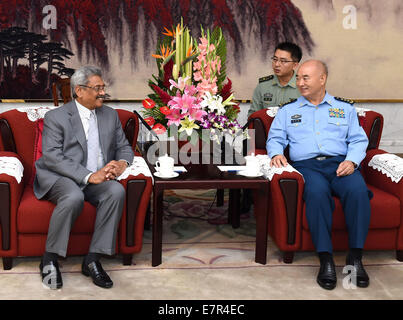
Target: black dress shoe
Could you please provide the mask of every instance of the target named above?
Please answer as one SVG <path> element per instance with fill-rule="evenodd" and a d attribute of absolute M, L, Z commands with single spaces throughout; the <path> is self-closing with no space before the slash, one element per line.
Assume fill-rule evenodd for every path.
<path fill-rule="evenodd" d="M 50 261 L 45 264 L 44 265 L 42 260 L 39 267 L 41 273 L 42 281 L 43 285 L 51 289 L 58 289 L 62 288 L 63 284 L 62 277 L 59 268 L 58 262 L 56 261 Z"/>
<path fill-rule="evenodd" d="M 94 284 L 103 288 L 110 288 L 113 286 L 113 282 L 107 274 L 102 267 L 101 263 L 99 261 L 95 261 L 88 264 L 88 265 L 83 262 L 82 267 L 82 274 L 88 277 L 89 275 L 92 279 Z"/>
<path fill-rule="evenodd" d="M 361 259 L 357 258 L 353 258 L 349 254 L 346 259 L 346 266 L 352 266 L 355 268 L 356 280 L 356 285 L 361 288 L 365 288 L 369 286 L 369 284 L 370 280 L 368 275 L 365 270 L 363 265 Z M 353 281 L 354 283 L 354 279 L 352 279 Z M 351 273 L 351 271 L 348 272 Z"/>
<path fill-rule="evenodd" d="M 317 282 L 321 287 L 325 289 L 330 290 L 334 289 L 336 287 L 337 281 L 335 266 L 334 262 L 332 258 L 328 258 L 328 259 L 321 261 L 319 273 L 317 277 Z"/>

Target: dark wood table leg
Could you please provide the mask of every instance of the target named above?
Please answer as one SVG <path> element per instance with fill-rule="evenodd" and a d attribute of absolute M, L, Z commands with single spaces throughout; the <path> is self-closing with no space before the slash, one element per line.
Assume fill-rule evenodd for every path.
<path fill-rule="evenodd" d="M 217 201 L 216 206 L 219 207 L 223 206 L 224 204 L 224 189 L 217 189 Z"/>
<path fill-rule="evenodd" d="M 152 231 L 153 229 L 152 238 L 152 266 L 154 267 L 160 265 L 162 261 L 162 241 L 163 223 L 162 225 L 163 217 L 163 190 L 159 190 L 155 185 L 153 193 L 153 220 Z"/>
<path fill-rule="evenodd" d="M 149 204 L 147 208 L 144 224 L 144 229 L 146 230 L 150 230 L 151 228 L 151 205 Z"/>
<path fill-rule="evenodd" d="M 230 189 L 229 192 L 228 213 L 228 223 L 231 224 L 233 228 L 239 228 L 240 226 L 240 189 Z"/>
<path fill-rule="evenodd" d="M 255 262 L 262 264 L 266 264 L 267 258 L 267 239 L 268 207 L 268 183 L 259 189 L 254 189 L 254 211 L 256 219 L 256 241 Z"/>

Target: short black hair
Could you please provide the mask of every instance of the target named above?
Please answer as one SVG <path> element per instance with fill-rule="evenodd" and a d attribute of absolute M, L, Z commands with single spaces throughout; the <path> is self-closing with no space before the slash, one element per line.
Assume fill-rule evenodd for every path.
<path fill-rule="evenodd" d="M 282 42 L 277 45 L 274 51 L 274 52 L 279 49 L 280 50 L 286 51 L 290 53 L 293 60 L 299 62 L 301 61 L 302 57 L 302 52 L 301 48 L 297 45 L 293 43 L 289 42 Z"/>

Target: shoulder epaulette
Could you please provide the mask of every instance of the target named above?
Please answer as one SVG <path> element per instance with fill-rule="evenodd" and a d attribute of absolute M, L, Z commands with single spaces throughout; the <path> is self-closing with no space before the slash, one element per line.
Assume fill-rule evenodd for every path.
<path fill-rule="evenodd" d="M 296 101 L 298 99 L 290 99 L 289 101 L 281 104 L 279 104 L 280 109 L 281 108 L 286 105 L 292 103 Z"/>
<path fill-rule="evenodd" d="M 264 82 L 270 80 L 271 80 L 275 77 L 272 75 L 270 75 L 265 77 L 259 78 L 259 83 Z"/>
<path fill-rule="evenodd" d="M 354 104 L 354 101 L 350 99 L 347 99 L 339 97 L 334 97 L 336 100 L 348 103 L 352 105 Z"/>

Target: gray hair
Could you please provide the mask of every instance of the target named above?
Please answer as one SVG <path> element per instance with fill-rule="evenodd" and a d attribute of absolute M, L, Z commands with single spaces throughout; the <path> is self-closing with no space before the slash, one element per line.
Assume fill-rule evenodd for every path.
<path fill-rule="evenodd" d="M 78 86 L 83 85 L 87 85 L 89 81 L 89 78 L 96 75 L 97 76 L 102 77 L 102 72 L 100 68 L 93 66 L 83 66 L 75 71 L 70 80 L 70 84 L 72 92 L 73 98 L 77 98 L 77 96 L 75 92 L 75 88 Z"/>
<path fill-rule="evenodd" d="M 323 66 L 323 70 L 326 76 L 328 76 L 329 73 L 327 64 L 325 62 L 321 61 L 319 61 L 322 65 Z"/>

